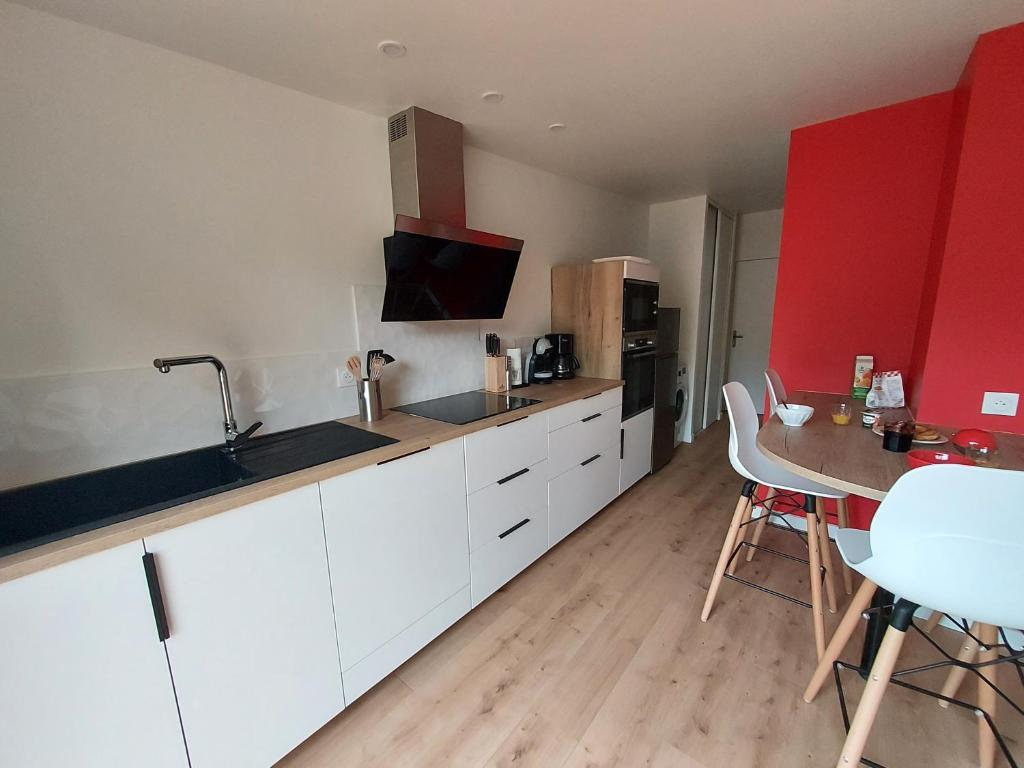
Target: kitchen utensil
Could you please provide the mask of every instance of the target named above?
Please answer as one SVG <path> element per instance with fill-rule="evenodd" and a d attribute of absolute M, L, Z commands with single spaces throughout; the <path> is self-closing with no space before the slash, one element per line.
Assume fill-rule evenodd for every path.
<path fill-rule="evenodd" d="M 916 468 L 933 464 L 949 464 L 974 465 L 974 462 L 957 454 L 953 453 L 924 449 L 915 449 L 907 452 L 907 462 L 910 468 Z"/>
<path fill-rule="evenodd" d="M 808 421 L 814 413 L 815 408 L 805 405 L 789 405 L 781 402 L 776 410 L 778 417 L 786 426 L 793 427 L 800 427 Z"/>
<path fill-rule="evenodd" d="M 345 363 L 348 370 L 357 381 L 361 378 L 361 364 L 358 356 L 350 356 Z"/>
<path fill-rule="evenodd" d="M 376 356 L 370 359 L 368 372 L 370 380 L 375 382 L 380 380 L 386 363 L 383 356 Z"/>
<path fill-rule="evenodd" d="M 485 351 L 488 357 L 493 357 L 498 356 L 500 345 L 499 337 L 493 333 L 487 333 L 485 339 Z"/>

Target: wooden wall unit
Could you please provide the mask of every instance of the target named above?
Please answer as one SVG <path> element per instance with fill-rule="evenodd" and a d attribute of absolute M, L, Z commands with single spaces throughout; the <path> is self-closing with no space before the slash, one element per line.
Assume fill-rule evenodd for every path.
<path fill-rule="evenodd" d="M 552 268 L 551 283 L 551 329 L 553 333 L 571 333 L 575 335 L 576 355 L 581 365 L 578 375 L 591 377 L 617 379 L 621 377 L 621 356 L 624 261 L 559 265 Z"/>

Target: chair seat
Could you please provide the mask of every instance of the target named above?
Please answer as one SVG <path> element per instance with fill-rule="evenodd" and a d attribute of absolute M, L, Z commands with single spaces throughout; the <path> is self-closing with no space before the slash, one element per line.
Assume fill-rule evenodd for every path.
<path fill-rule="evenodd" d="M 858 529 L 847 528 L 837 530 L 835 536 L 836 544 L 845 563 L 855 569 L 862 563 L 872 556 L 870 541 L 870 532 Z"/>
<path fill-rule="evenodd" d="M 761 460 L 748 461 L 743 467 L 751 474 L 748 478 L 761 484 L 782 490 L 808 494 L 827 499 L 845 499 L 850 494 L 802 477 L 783 468 L 761 453 Z"/>

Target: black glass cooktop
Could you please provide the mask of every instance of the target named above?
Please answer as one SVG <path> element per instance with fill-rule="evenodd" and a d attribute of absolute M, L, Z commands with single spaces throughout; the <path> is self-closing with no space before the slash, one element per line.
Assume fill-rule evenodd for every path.
<path fill-rule="evenodd" d="M 397 407 L 393 410 L 458 425 L 470 423 L 478 420 L 508 412 L 541 402 L 534 399 L 477 391 L 472 391 Z"/>

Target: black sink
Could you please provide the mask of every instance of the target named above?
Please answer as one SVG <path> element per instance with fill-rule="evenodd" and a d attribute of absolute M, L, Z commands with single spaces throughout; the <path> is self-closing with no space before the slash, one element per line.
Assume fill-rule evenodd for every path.
<path fill-rule="evenodd" d="M 219 445 L 82 474 L 0 492 L 0 556 L 233 489 L 397 442 L 393 439 L 335 422 L 327 422 L 254 438 L 231 454 Z"/>

